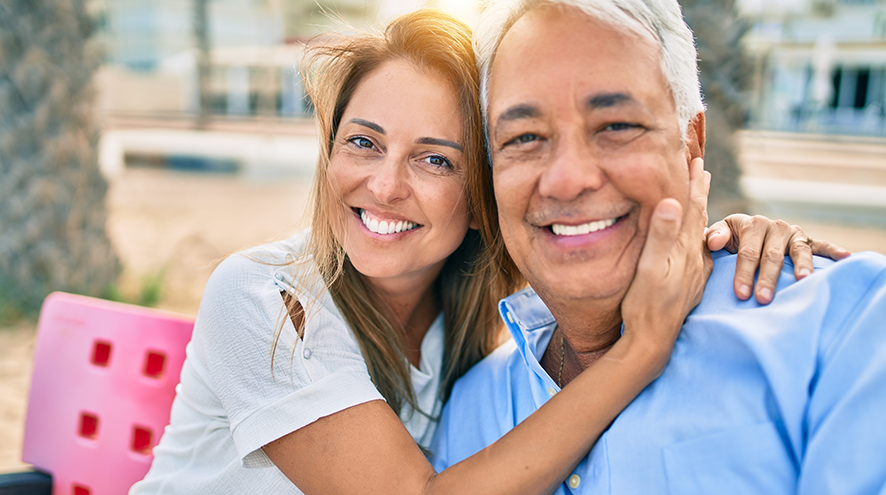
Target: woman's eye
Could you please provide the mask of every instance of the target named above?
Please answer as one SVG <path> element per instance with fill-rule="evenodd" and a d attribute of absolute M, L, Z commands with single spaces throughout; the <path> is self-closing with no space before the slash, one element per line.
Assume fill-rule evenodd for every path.
<path fill-rule="evenodd" d="M 445 158 L 441 156 L 437 155 L 432 155 L 427 157 L 422 160 L 434 166 L 439 167 L 444 167 L 451 168 L 452 166 L 450 162 Z"/>
<path fill-rule="evenodd" d="M 374 148 L 374 143 L 369 139 L 365 137 L 361 136 L 357 136 L 349 139 L 348 141 L 358 147 L 361 148 L 371 149 Z"/>

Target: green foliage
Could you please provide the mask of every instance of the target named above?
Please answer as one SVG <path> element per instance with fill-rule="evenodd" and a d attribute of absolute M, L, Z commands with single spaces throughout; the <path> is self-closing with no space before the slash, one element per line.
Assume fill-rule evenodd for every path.
<path fill-rule="evenodd" d="M 139 288 L 135 294 L 126 293 L 118 284 L 109 285 L 102 293 L 101 297 L 112 301 L 121 302 L 149 307 L 153 307 L 157 305 L 162 297 L 165 277 L 163 271 L 150 274 L 143 277 Z"/>
<path fill-rule="evenodd" d="M 162 295 L 163 283 L 163 274 L 161 273 L 146 276 L 143 281 L 137 304 L 144 306 L 152 307 L 157 305 Z"/>

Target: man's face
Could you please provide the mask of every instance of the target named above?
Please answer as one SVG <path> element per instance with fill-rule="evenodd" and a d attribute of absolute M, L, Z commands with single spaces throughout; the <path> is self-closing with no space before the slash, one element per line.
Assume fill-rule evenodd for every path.
<path fill-rule="evenodd" d="M 570 7 L 543 6 L 527 13 L 506 33 L 497 52 L 491 74 L 489 93 L 489 126 L 495 191 L 504 241 L 516 264 L 539 295 L 562 299 L 615 298 L 620 301 L 633 278 L 646 235 L 651 213 L 660 200 L 671 196 L 686 205 L 689 193 L 688 176 L 689 148 L 682 145 L 673 99 L 661 70 L 658 50 L 652 43 L 631 34 L 620 33 Z"/>

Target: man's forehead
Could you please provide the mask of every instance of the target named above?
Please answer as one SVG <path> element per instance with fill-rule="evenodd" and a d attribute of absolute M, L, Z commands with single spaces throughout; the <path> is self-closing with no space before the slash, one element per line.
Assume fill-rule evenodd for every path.
<path fill-rule="evenodd" d="M 490 110 L 500 115 L 490 113 L 491 123 L 540 116 L 536 100 L 543 95 L 524 82 L 533 78 L 532 72 L 541 72 L 554 81 L 578 77 L 585 81 L 592 81 L 596 87 L 572 87 L 580 105 L 589 110 L 642 105 L 641 98 L 632 90 L 630 77 L 619 77 L 631 67 L 625 64 L 624 71 L 618 71 L 620 59 L 626 62 L 640 58 L 646 59 L 658 70 L 660 57 L 658 49 L 651 41 L 630 31 L 615 28 L 573 7 L 555 6 L 548 5 L 531 10 L 519 18 L 502 38 L 490 71 L 488 100 Z M 596 50 L 614 54 L 606 67 L 598 68 L 587 55 Z M 658 79 L 663 89 L 668 89 L 662 73 Z M 507 102 L 495 101 L 502 97 L 506 98 Z"/>

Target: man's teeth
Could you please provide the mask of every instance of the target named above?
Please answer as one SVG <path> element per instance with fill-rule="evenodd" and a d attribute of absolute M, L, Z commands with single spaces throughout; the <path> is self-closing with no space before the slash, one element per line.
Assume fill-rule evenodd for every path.
<path fill-rule="evenodd" d="M 559 224 L 553 224 L 551 225 L 553 233 L 560 236 L 571 236 L 582 235 L 598 231 L 606 228 L 614 224 L 618 220 L 614 218 L 612 219 L 594 221 L 575 226 Z"/>
<path fill-rule="evenodd" d="M 365 211 L 361 211 L 361 219 L 365 226 L 371 231 L 375 233 L 384 235 L 397 233 L 413 229 L 417 227 L 417 224 L 409 221 L 378 221 L 377 219 L 371 218 L 369 216 Z"/>

